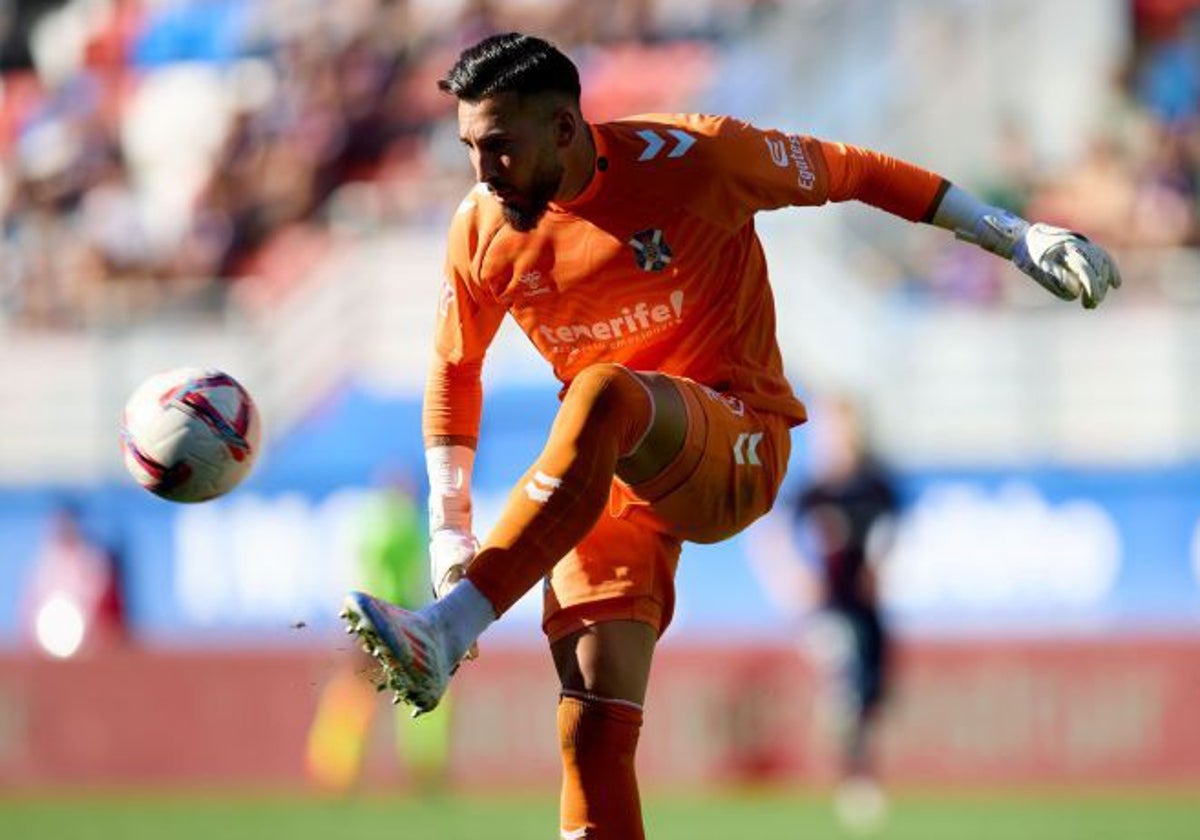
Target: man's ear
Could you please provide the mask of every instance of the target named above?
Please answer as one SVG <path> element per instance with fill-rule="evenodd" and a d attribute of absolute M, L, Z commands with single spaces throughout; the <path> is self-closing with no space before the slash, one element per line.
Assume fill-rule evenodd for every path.
<path fill-rule="evenodd" d="M 556 107 L 552 117 L 553 121 L 555 142 L 559 148 L 567 148 L 572 144 L 582 127 L 582 121 L 578 111 L 566 105 Z"/>

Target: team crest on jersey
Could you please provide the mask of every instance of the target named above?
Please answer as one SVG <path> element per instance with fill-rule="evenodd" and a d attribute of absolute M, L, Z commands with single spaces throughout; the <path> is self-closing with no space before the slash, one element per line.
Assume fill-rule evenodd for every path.
<path fill-rule="evenodd" d="M 646 229 L 636 233 L 630 238 L 629 243 L 633 250 L 635 261 L 640 269 L 647 271 L 661 271 L 670 263 L 673 255 L 671 250 L 663 237 L 662 229 Z"/>

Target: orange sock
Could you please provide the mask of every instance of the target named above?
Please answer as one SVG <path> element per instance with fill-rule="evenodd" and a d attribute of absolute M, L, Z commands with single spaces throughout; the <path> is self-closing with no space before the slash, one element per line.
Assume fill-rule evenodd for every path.
<path fill-rule="evenodd" d="M 642 709 L 635 704 L 563 692 L 558 708 L 558 725 L 563 766 L 563 778 L 560 805 L 561 836 L 593 840 L 644 840 L 640 801 L 635 770 L 635 754 L 643 717 Z"/>
<path fill-rule="evenodd" d="M 466 575 L 501 616 L 589 532 L 605 508 L 618 460 L 635 449 L 652 421 L 653 405 L 648 390 L 626 369 L 616 364 L 598 364 L 585 369 L 575 378 L 563 400 L 544 450 L 511 494 L 497 525 L 469 566 Z"/>

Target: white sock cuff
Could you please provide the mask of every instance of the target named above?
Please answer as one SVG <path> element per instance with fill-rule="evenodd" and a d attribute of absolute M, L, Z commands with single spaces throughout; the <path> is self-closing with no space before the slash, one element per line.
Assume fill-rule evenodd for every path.
<path fill-rule="evenodd" d="M 603 697 L 590 692 L 564 689 L 560 692 L 560 697 L 576 699 L 586 702 L 621 706 L 639 711 L 643 711 L 643 705 L 622 699 Z"/>
<path fill-rule="evenodd" d="M 493 605 L 469 580 L 464 579 L 454 585 L 445 596 L 424 608 L 423 612 L 440 627 L 449 648 L 447 652 L 452 661 L 457 662 L 491 623 L 498 619 Z"/>
<path fill-rule="evenodd" d="M 451 588 L 449 592 L 439 601 L 443 603 L 451 599 L 458 605 L 473 612 L 486 612 L 492 622 L 498 617 L 492 604 L 487 598 L 469 579 L 463 578 Z"/>

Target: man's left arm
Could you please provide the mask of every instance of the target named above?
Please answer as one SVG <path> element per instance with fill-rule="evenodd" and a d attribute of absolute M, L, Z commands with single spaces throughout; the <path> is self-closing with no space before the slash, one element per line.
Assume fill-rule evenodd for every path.
<path fill-rule="evenodd" d="M 1009 260 L 1048 291 L 1066 301 L 1081 299 L 1085 309 L 1099 306 L 1109 289 L 1119 287 L 1122 281 L 1115 263 L 1105 250 L 1081 234 L 1043 223 L 1032 223 L 1004 209 L 991 206 L 938 175 L 908 163 L 871 150 L 821 141 L 819 145 L 829 180 L 829 200 L 856 199 L 912 221 L 930 223 L 953 232 L 956 237 Z"/>
<path fill-rule="evenodd" d="M 754 212 L 786 206 L 815 206 L 830 202 L 857 200 L 913 222 L 931 223 L 1010 261 L 1054 295 L 1066 300 L 1082 299 L 1083 306 L 1094 309 L 1121 280 L 1116 264 L 1102 248 L 1078 233 L 1044 224 L 1029 222 L 1005 210 L 988 205 L 936 173 L 881 152 L 807 136 L 760 129 L 741 121 L 725 118 L 714 124 L 711 162 L 720 174 L 714 181 L 712 212 L 732 226 L 740 226 Z"/>

